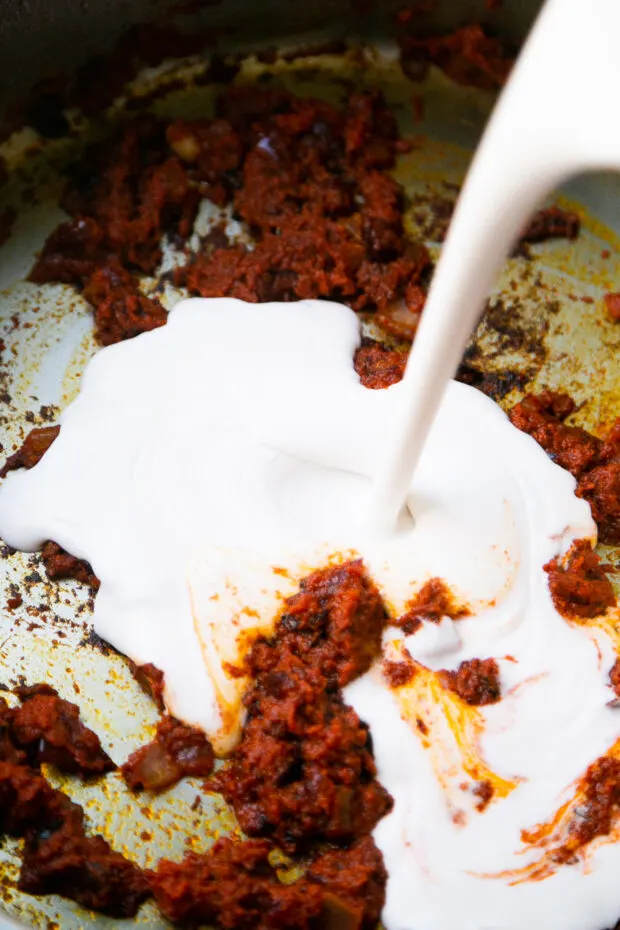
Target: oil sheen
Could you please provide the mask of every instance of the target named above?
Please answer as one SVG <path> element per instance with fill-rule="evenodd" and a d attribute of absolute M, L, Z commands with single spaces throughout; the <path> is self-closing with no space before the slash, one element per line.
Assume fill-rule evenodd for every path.
<path fill-rule="evenodd" d="M 221 756 L 233 750 L 242 725 L 243 678 L 228 675 L 229 664 L 240 665 L 252 631 L 271 629 L 280 604 L 308 571 L 330 560 L 361 556 L 395 618 L 427 579 L 440 576 L 471 613 L 466 619 L 427 626 L 408 637 L 389 627 L 384 640 L 385 655 L 409 653 L 421 670 L 410 686 L 391 691 L 378 664 L 346 689 L 345 697 L 371 729 L 379 777 L 396 801 L 393 811 L 374 831 L 389 873 L 384 920 L 387 930 L 601 930 L 612 925 L 620 912 L 620 843 L 601 842 L 581 861 L 551 868 L 545 878 L 533 880 L 544 849 L 525 842 L 522 833 L 554 817 L 589 764 L 610 749 L 620 733 L 619 713 L 608 707 L 607 674 L 615 655 L 605 633 L 564 621 L 554 610 L 542 565 L 579 538 L 596 536 L 588 505 L 574 496 L 574 478 L 552 463 L 532 439 L 516 430 L 493 402 L 471 387 L 450 382 L 410 488 L 409 505 L 416 518 L 403 517 L 396 531 L 384 536 L 368 519 L 370 493 L 392 425 L 401 417 L 402 386 L 376 391 L 361 386 L 352 361 L 360 339 L 358 319 L 348 308 L 325 301 L 259 305 L 217 298 L 177 304 L 164 328 L 100 351 L 85 371 L 80 396 L 62 415 L 60 436 L 34 470 L 11 474 L 0 488 L 0 533 L 11 546 L 33 551 L 49 538 L 90 563 L 101 581 L 94 614 L 95 631 L 138 663 L 152 662 L 164 671 L 169 711 L 208 732 Z M 433 673 L 474 657 L 498 660 L 503 698 L 496 704 L 459 713 L 431 687 Z M 481 771 L 497 786 L 483 811 L 474 787 Z"/>

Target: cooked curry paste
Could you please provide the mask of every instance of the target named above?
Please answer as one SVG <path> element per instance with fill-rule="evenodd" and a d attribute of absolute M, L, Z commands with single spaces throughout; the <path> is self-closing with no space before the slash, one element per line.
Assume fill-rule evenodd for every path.
<path fill-rule="evenodd" d="M 189 853 L 181 863 L 163 862 L 148 875 L 111 848 L 102 837 L 87 835 L 83 810 L 45 780 L 39 769 L 43 762 L 86 779 L 114 769 L 97 736 L 80 721 L 78 709 L 47 686 L 19 689 L 20 706 L 12 709 L 0 698 L 0 831 L 26 839 L 19 887 L 33 894 L 59 893 L 117 918 L 131 916 L 151 893 L 168 919 L 187 924 L 209 923 L 233 930 L 374 930 L 384 902 L 387 874 L 370 833 L 393 803 L 377 780 L 368 728 L 343 701 L 342 688 L 364 672 L 379 655 L 387 615 L 377 589 L 358 560 L 313 572 L 285 604 L 273 636 L 256 641 L 246 661 L 251 684 L 245 698 L 247 717 L 240 744 L 229 763 L 209 782 L 227 798 L 249 840 L 221 839 L 204 855 Z M 90 149 L 73 171 L 61 202 L 70 217 L 51 234 L 30 274 L 31 281 L 73 284 L 93 307 L 97 339 L 105 346 L 164 325 L 167 315 L 159 300 L 142 292 L 140 279 L 158 269 L 162 237 L 185 249 L 202 199 L 230 208 L 252 233 L 252 245 L 231 244 L 222 230 L 214 230 L 197 253 L 173 273 L 174 283 L 195 295 L 260 301 L 329 298 L 373 314 L 388 335 L 410 342 L 422 313 L 432 264 L 423 242 L 411 242 L 403 228 L 403 190 L 390 174 L 398 153 L 407 149 L 383 97 L 374 91 L 353 94 L 343 108 L 265 87 L 232 87 L 220 97 L 214 119 L 164 121 L 148 116 L 126 123 L 113 139 Z M 578 481 L 577 493 L 589 501 L 603 542 L 620 543 L 620 421 L 603 440 L 565 422 L 576 406 L 565 394 L 528 395 L 510 411 L 513 424 L 528 433 Z M 512 58 L 477 26 L 446 36 L 422 39 L 406 34 L 401 41 L 403 68 L 410 78 L 421 78 L 431 62 L 460 82 L 493 89 L 506 81 Z M 132 754 L 120 771 L 131 788 L 160 791 L 186 775 L 209 776 L 214 752 L 202 733 L 163 715 L 153 741 Z M 616 602 L 608 577 L 588 541 L 577 541 L 566 558 L 545 565 L 555 606 L 567 618 L 594 618 Z M 608 831 L 619 804 L 617 760 L 601 758 L 587 771 L 586 803 L 566 851 Z M 473 659 L 442 675 L 442 684 L 471 706 L 493 703 L 501 698 L 498 666 L 494 659 Z M 365 338 L 354 359 L 355 369 L 365 387 L 382 390 L 403 378 L 407 352 Z M 423 622 L 468 616 L 441 580 L 433 577 L 419 592 L 396 623 L 409 635 Z M 579 219 L 554 207 L 538 212 L 522 236 L 524 242 L 578 234 Z M 92 568 L 49 541 L 42 554 L 50 578 L 74 578 L 98 587 Z M 33 467 L 58 435 L 58 426 L 33 430 L 0 472 Z M 305 856 L 306 874 L 292 885 L 280 882 L 272 856 L 276 849 Z M 142 666 L 135 673 L 163 711 L 163 675 L 153 666 Z M 394 688 L 409 682 L 415 674 L 414 663 L 390 662 L 382 668 Z M 489 781 L 478 783 L 481 812 L 494 794 Z M 610 674 L 611 687 L 620 695 L 620 672 L 615 665 Z M 606 306 L 615 319 L 618 302 L 610 294 Z M 131 75 L 121 68 L 118 87 Z"/>

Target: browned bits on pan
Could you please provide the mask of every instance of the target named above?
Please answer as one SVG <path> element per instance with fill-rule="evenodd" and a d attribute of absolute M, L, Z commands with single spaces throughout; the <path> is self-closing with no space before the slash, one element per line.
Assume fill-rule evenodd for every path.
<path fill-rule="evenodd" d="M 494 659 L 486 659 L 482 660 L 477 658 L 461 662 L 456 672 L 444 670 L 438 674 L 444 687 L 454 692 L 466 703 L 476 706 L 491 704 L 500 700 L 501 694 L 499 675 L 499 667 Z"/>
<path fill-rule="evenodd" d="M 566 618 L 589 618 L 601 615 L 610 607 L 616 606 L 616 598 L 610 581 L 606 573 L 606 567 L 602 565 L 599 556 L 593 551 L 591 542 L 585 539 L 575 541 L 564 558 L 556 557 L 543 567 L 548 575 L 549 588 L 556 608 Z"/>
<path fill-rule="evenodd" d="M 406 607 L 405 613 L 394 622 L 396 626 L 400 626 L 407 635 L 415 632 L 420 626 L 423 620 L 439 623 L 443 616 L 455 620 L 462 619 L 471 613 L 466 606 L 457 604 L 450 590 L 441 578 L 432 578 L 425 582 Z"/>
<path fill-rule="evenodd" d="M 0 473 L 0 477 L 4 478 L 10 471 L 22 468 L 30 469 L 38 463 L 57 437 L 60 430 L 59 426 L 32 429 L 20 448 L 8 458 Z"/>
<path fill-rule="evenodd" d="M 521 234 L 515 254 L 527 257 L 526 243 L 539 243 L 558 238 L 573 240 L 579 235 L 581 222 L 579 216 L 573 212 L 554 206 L 536 211 Z M 414 209 L 413 215 L 420 233 L 433 241 L 444 242 L 455 206 L 455 200 L 436 193 L 423 192 L 414 196 L 412 201 Z"/>
<path fill-rule="evenodd" d="M 42 551 L 42 560 L 50 580 L 73 579 L 88 585 L 96 591 L 100 585 L 99 580 L 93 572 L 89 563 L 69 554 L 56 543 L 49 541 L 44 544 Z"/>
<path fill-rule="evenodd" d="M 554 238 L 566 238 L 572 240 L 578 236 L 580 229 L 580 217 L 576 214 L 558 207 L 550 207 L 536 211 L 521 237 L 521 241 L 535 243 Z"/>
<path fill-rule="evenodd" d="M 169 716 L 164 716 L 158 724 L 156 735 L 152 742 L 132 753 L 127 761 L 121 768 L 122 775 L 129 787 L 133 790 L 145 789 L 156 792 L 164 790 L 177 782 L 184 777 L 206 777 L 212 773 L 214 761 L 214 755 L 211 745 L 202 731 L 184 724 Z"/>

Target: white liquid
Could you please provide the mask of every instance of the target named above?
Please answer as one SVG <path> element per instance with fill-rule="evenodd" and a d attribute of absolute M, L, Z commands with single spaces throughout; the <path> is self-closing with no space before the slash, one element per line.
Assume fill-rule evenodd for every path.
<path fill-rule="evenodd" d="M 63 414 L 60 436 L 34 470 L 11 474 L 0 488 L 0 534 L 14 547 L 31 550 L 48 538 L 90 562 L 101 581 L 94 618 L 96 632 L 139 663 L 152 662 L 165 672 L 167 705 L 173 714 L 204 728 L 222 754 L 234 747 L 242 720 L 240 698 L 245 683 L 227 674 L 224 662 L 239 663 L 247 646 L 244 631 L 271 628 L 280 599 L 294 591 L 300 577 L 335 553 L 360 553 L 395 616 L 427 578 L 440 575 L 472 610 L 471 618 L 422 630 L 404 640 L 394 629 L 385 634 L 386 655 L 406 648 L 428 668 L 456 668 L 464 658 L 497 657 L 501 670 L 503 700 L 477 712 L 482 730 L 476 751 L 482 763 L 517 787 L 480 812 L 440 707 L 427 707 L 431 746 L 427 748 L 376 668 L 346 689 L 346 697 L 371 728 L 380 778 L 395 799 L 395 809 L 374 831 L 390 874 L 384 920 L 387 930 L 604 930 L 620 915 L 620 845 L 599 845 L 584 866 L 562 866 L 546 881 L 511 884 L 509 879 L 482 875 L 522 867 L 541 855 L 524 849 L 519 832 L 553 816 L 574 781 L 620 735 L 620 715 L 605 706 L 611 695 L 605 679 L 614 657 L 610 642 L 566 623 L 553 609 L 542 565 L 577 539 L 596 535 L 587 504 L 574 496 L 574 478 L 553 464 L 532 439 L 516 430 L 494 403 L 472 388 L 451 381 L 414 478 L 416 524 L 405 520 L 398 533 L 385 537 L 367 525 L 368 500 L 390 427 L 400 415 L 402 385 L 378 392 L 361 387 L 351 361 L 359 339 L 358 319 L 348 308 L 324 302 L 256 306 L 225 299 L 185 301 L 174 309 L 166 327 L 100 352 L 87 369 L 79 399 Z"/>
<path fill-rule="evenodd" d="M 583 17 L 583 0 L 546 0 L 494 109 L 467 174 L 431 284 L 428 297 L 403 380 L 404 411 L 392 429 L 370 508 L 374 524 L 392 529 L 405 504 L 407 492 L 438 409 L 447 380 L 453 376 L 503 264 L 537 205 L 570 176 L 593 170 L 620 169 L 620 133 L 609 117 L 605 89 L 620 80 L 620 65 L 614 37 L 620 34 L 620 4 L 615 0 L 590 0 L 588 17 Z"/>

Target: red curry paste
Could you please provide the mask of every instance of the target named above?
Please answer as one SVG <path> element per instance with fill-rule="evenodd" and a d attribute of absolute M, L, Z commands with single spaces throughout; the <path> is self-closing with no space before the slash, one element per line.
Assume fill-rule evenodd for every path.
<path fill-rule="evenodd" d="M 420 627 L 423 620 L 439 623 L 443 617 L 448 617 L 454 620 L 462 619 L 470 614 L 469 608 L 456 603 L 451 592 L 442 579 L 438 578 L 432 578 L 424 584 L 406 606 L 406 612 L 393 623 L 401 627 L 408 636 L 413 633 Z"/>
<path fill-rule="evenodd" d="M 321 297 L 343 300 L 357 310 L 377 311 L 377 321 L 393 336 L 412 339 L 424 302 L 431 258 L 422 244 L 408 241 L 402 225 L 403 190 L 388 173 L 402 147 L 393 115 L 376 91 L 353 95 L 344 109 L 270 89 L 237 86 L 220 97 L 216 119 L 167 123 L 147 117 L 126 125 L 113 141 L 90 151 L 67 186 L 62 205 L 72 217 L 49 237 L 30 279 L 75 284 L 94 308 L 98 340 L 106 345 L 165 324 L 166 312 L 158 300 L 140 292 L 140 277 L 157 269 L 162 235 L 183 246 L 189 236 L 202 197 L 220 206 L 230 204 L 253 232 L 254 248 L 229 244 L 222 234 L 175 274 L 176 283 L 201 296 L 235 296 L 252 301 Z M 359 562 L 352 562 L 315 572 L 287 602 L 274 637 L 257 641 L 247 661 L 253 683 L 245 699 L 248 715 L 241 742 L 229 766 L 212 783 L 229 799 L 246 834 L 267 839 L 221 840 L 204 856 L 189 854 L 181 864 L 163 862 L 149 878 L 150 888 L 166 917 L 183 922 L 211 922 L 230 929 L 371 930 L 381 915 L 386 878 L 381 856 L 368 834 L 391 807 L 391 799 L 377 781 L 368 729 L 343 702 L 340 689 L 367 668 L 379 653 L 385 614 L 378 592 Z M 0 825 L 4 832 L 27 837 L 20 887 L 35 894 L 57 892 L 117 917 L 130 916 L 149 892 L 145 876 L 100 838 L 86 836 L 82 809 L 50 786 L 35 768 L 44 760 L 86 776 L 113 767 L 94 734 L 80 723 L 77 707 L 39 688 L 15 710 L 0 702 Z M 564 421 L 574 408 L 571 399 L 547 392 L 513 407 L 511 418 L 579 479 L 579 493 L 590 501 L 604 540 L 620 542 L 620 426 L 603 442 Z M 496 41 L 470 26 L 448 37 L 403 40 L 403 68 L 414 78 L 432 61 L 458 81 L 494 88 L 504 82 L 512 62 Z M 164 716 L 153 742 L 132 755 L 122 770 L 130 785 L 160 790 L 185 774 L 208 774 L 213 764 L 212 748 L 200 733 Z M 546 566 L 552 595 L 562 611 L 590 617 L 609 603 L 609 583 L 592 551 L 578 543 L 566 564 Z M 444 684 L 470 704 L 485 705 L 501 698 L 497 662 L 475 659 L 444 675 Z M 385 388 L 402 378 L 407 353 L 365 339 L 354 360 L 361 383 L 370 388 Z M 439 579 L 430 580 L 398 622 L 410 634 L 425 619 L 466 616 Z M 337 847 L 315 858 L 303 880 L 282 886 L 270 862 L 271 839 L 289 852 L 316 851 L 316 843 L 327 840 Z M 611 805 L 617 805 L 617 774 L 599 761 L 591 769 L 591 836 L 604 831 Z M 578 217 L 554 208 L 537 212 L 523 238 L 530 241 L 578 234 Z M 43 553 L 50 577 L 74 577 L 96 584 L 91 568 L 49 542 Z M 1 472 L 34 465 L 55 439 L 59 427 L 33 431 Z M 155 667 L 144 666 L 143 678 L 162 707 L 163 678 Z M 411 668 L 384 669 L 395 685 L 410 680 Z M 489 803 L 488 784 L 480 783 L 480 805 Z"/>
<path fill-rule="evenodd" d="M 78 710 L 74 705 L 58 697 L 51 687 L 45 685 L 17 690 L 24 702 L 21 707 L 10 709 L 4 701 L 0 701 L 0 833 L 25 838 L 22 867 L 19 882 L 20 889 L 31 894 L 61 894 L 84 905 L 116 917 L 131 917 L 149 893 L 146 881 L 139 868 L 112 849 L 101 836 L 87 836 L 83 810 L 60 791 L 50 785 L 37 769 L 40 763 L 49 762 L 64 771 L 76 773 L 83 777 L 102 773 L 114 767 L 95 734 L 81 723 Z"/>
<path fill-rule="evenodd" d="M 601 440 L 579 427 L 567 425 L 564 421 L 575 409 L 575 404 L 567 394 L 545 391 L 538 395 L 528 395 L 509 412 L 510 418 L 514 425 L 533 436 L 554 461 L 571 472 L 577 479 L 577 495 L 584 498 L 590 503 L 593 517 L 598 527 L 600 541 L 612 545 L 620 543 L 620 419 L 616 422 L 605 439 Z"/>
<path fill-rule="evenodd" d="M 402 68 L 405 74 L 413 80 L 425 79 L 429 64 L 435 64 L 457 83 L 488 89 L 497 89 L 505 83 L 513 63 L 513 57 L 508 55 L 499 40 L 487 35 L 480 25 L 474 24 L 444 35 L 428 37 L 405 34 L 400 39 Z"/>
<path fill-rule="evenodd" d="M 114 763 L 103 749 L 96 734 L 81 722 L 79 709 L 76 705 L 61 698 L 48 685 L 45 693 L 40 691 L 22 697 L 22 706 L 11 711 L 10 727 L 13 743 L 26 751 L 30 764 L 38 767 L 42 763 L 50 763 L 63 772 L 79 774 L 83 777 L 104 773 L 115 768 Z"/>
<path fill-rule="evenodd" d="M 616 604 L 616 597 L 605 567 L 601 562 L 599 556 L 593 551 L 591 542 L 585 538 L 574 542 L 565 558 L 555 558 L 543 566 L 549 577 L 549 587 L 556 610 L 568 619 L 597 617 Z"/>
<path fill-rule="evenodd" d="M 346 850 L 332 850 L 318 857 L 310 867 L 305 877 L 290 885 L 281 884 L 269 857 L 273 847 L 264 840 L 250 840 L 242 844 L 227 838 L 218 840 L 209 852 L 203 855 L 189 853 L 181 863 L 161 862 L 149 881 L 159 908 L 168 919 L 184 924 L 208 924 L 236 930 L 375 930 L 384 901 L 386 876 L 381 856 L 370 838 L 361 839 Z"/>
<path fill-rule="evenodd" d="M 246 662 L 253 681 L 245 699 L 248 715 L 241 741 L 229 767 L 216 778 L 215 785 L 233 807 L 243 831 L 250 836 L 270 836 L 288 853 L 306 849 L 321 840 L 345 845 L 368 833 L 391 808 L 392 800 L 377 780 L 368 730 L 352 709 L 343 703 L 340 689 L 367 669 L 379 652 L 386 615 L 376 587 L 367 576 L 361 562 L 350 562 L 315 572 L 301 584 L 299 593 L 287 600 L 273 638 L 258 640 Z"/>
<path fill-rule="evenodd" d="M 133 661 L 130 666 L 133 676 L 145 693 L 151 697 L 159 711 L 163 712 L 165 709 L 164 693 L 165 685 L 164 676 L 163 672 L 151 663 L 140 665 L 136 665 Z"/>
<path fill-rule="evenodd" d="M 22 468 L 30 469 L 38 463 L 57 437 L 60 430 L 59 426 L 32 429 L 19 449 L 9 457 L 0 472 L 0 478 L 4 478 L 10 471 Z"/>
<path fill-rule="evenodd" d="M 133 790 L 145 789 L 156 792 L 160 792 L 187 776 L 204 777 L 211 775 L 214 763 L 214 754 L 211 745 L 202 731 L 184 724 L 172 717 L 165 715 L 161 719 L 157 727 L 155 738 L 148 744 L 134 751 L 120 769 L 128 786 Z"/>
<path fill-rule="evenodd" d="M 53 580 L 74 579 L 88 585 L 96 591 L 100 586 L 100 582 L 87 561 L 79 559 L 68 553 L 54 542 L 49 541 L 44 544 L 41 555 L 43 564 L 46 569 L 48 577 Z"/>
<path fill-rule="evenodd" d="M 240 245 L 206 248 L 175 273 L 176 283 L 201 296 L 232 296 L 251 301 L 278 300 L 319 297 L 343 300 L 356 309 L 386 310 L 399 301 L 417 318 L 425 300 L 420 278 L 431 262 L 424 245 L 407 241 L 402 224 L 403 191 L 389 174 L 401 145 L 394 116 L 377 91 L 354 94 L 342 110 L 321 101 L 297 98 L 285 91 L 243 86 L 230 88 L 218 101 L 218 118 L 166 123 L 146 116 L 126 125 L 115 139 L 92 149 L 77 167 L 61 202 L 72 218 L 52 232 L 30 276 L 35 282 L 60 281 L 77 285 L 95 309 L 96 334 L 101 344 L 109 344 L 164 324 L 167 314 L 159 301 L 140 292 L 140 276 L 154 272 L 161 258 L 160 240 L 164 234 L 182 246 L 191 232 L 200 200 L 206 198 L 220 207 L 231 202 L 237 215 L 247 223 L 256 240 L 252 249 Z"/>
<path fill-rule="evenodd" d="M 456 671 L 442 671 L 440 674 L 442 685 L 457 694 L 463 701 L 471 705 L 479 706 L 497 702 L 501 696 L 501 691 L 499 675 L 499 668 L 495 659 L 482 659 L 476 658 L 462 662 Z"/>

